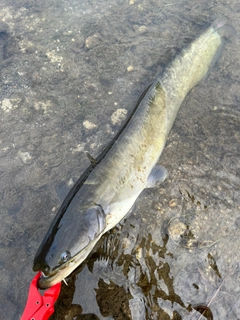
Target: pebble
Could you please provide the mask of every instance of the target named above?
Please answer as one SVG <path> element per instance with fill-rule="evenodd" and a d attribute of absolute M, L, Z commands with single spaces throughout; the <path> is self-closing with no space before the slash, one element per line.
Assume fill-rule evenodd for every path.
<path fill-rule="evenodd" d="M 177 219 L 175 219 L 171 221 L 168 228 L 169 237 L 175 241 L 177 241 L 183 235 L 187 228 L 187 226 L 182 222 Z"/>
<path fill-rule="evenodd" d="M 178 206 L 177 205 L 176 199 L 172 199 L 171 201 L 170 199 L 169 206 L 172 207 Z"/>
<path fill-rule="evenodd" d="M 83 124 L 84 128 L 85 128 L 89 130 L 96 128 L 97 126 L 93 123 L 88 120 L 83 121 Z"/>
<path fill-rule="evenodd" d="M 13 109 L 16 109 L 17 108 L 19 103 L 20 103 L 21 99 L 17 98 L 13 99 L 6 99 L 2 100 L 1 105 L 2 110 L 6 112 L 8 112 Z"/>
<path fill-rule="evenodd" d="M 63 57 L 58 55 L 57 53 L 56 55 L 56 50 L 51 50 L 53 51 L 46 52 L 47 57 L 51 60 L 52 63 L 60 63 L 63 59 Z"/>
<path fill-rule="evenodd" d="M 29 152 L 20 152 L 19 150 L 18 154 L 20 158 L 24 164 L 31 164 L 32 162 L 32 158 Z"/>
<path fill-rule="evenodd" d="M 114 125 L 118 124 L 119 126 L 122 122 L 122 121 L 126 119 L 127 111 L 126 109 L 120 108 L 116 110 L 111 116 L 111 123 Z"/>
<path fill-rule="evenodd" d="M 147 27 L 143 25 L 141 26 L 140 26 L 138 30 L 139 30 L 140 33 L 143 33 L 147 31 Z"/>
<path fill-rule="evenodd" d="M 134 70 L 133 65 L 132 67 L 131 65 L 127 67 L 127 71 L 130 72 Z"/>
<path fill-rule="evenodd" d="M 12 108 L 12 104 L 10 100 L 11 99 L 5 99 L 2 101 L 2 105 L 1 107 L 4 111 L 9 112 Z"/>
<path fill-rule="evenodd" d="M 96 34 L 95 34 L 91 36 L 90 35 L 87 39 L 86 37 L 85 44 L 85 45 L 87 49 L 91 49 L 97 46 L 101 41 L 100 37 Z"/>

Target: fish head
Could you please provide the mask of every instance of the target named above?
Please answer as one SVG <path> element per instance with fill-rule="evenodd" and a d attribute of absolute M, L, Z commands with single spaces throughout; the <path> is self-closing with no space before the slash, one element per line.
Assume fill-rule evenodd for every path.
<path fill-rule="evenodd" d="M 40 288 L 44 289 L 50 287 L 66 278 L 71 272 L 77 268 L 90 252 L 102 234 L 106 226 L 105 213 L 100 205 L 95 205 L 91 207 L 79 209 L 78 212 L 69 212 L 72 208 L 68 208 L 64 214 L 58 214 L 54 220 L 36 254 L 34 260 L 33 271 L 42 271 L 42 276 L 40 279 L 38 284 Z"/>

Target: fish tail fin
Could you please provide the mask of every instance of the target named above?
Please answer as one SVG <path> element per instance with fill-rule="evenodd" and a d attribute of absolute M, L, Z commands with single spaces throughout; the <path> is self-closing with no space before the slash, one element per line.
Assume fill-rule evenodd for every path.
<path fill-rule="evenodd" d="M 235 29 L 230 25 L 228 24 L 229 22 L 228 18 L 224 17 L 225 16 L 221 16 L 216 19 L 213 22 L 210 27 L 211 28 L 213 33 L 217 33 L 221 39 L 221 43 L 211 63 L 210 67 L 213 67 L 220 58 L 222 55 L 223 50 L 225 46 L 226 41 L 233 35 L 236 33 Z"/>
<path fill-rule="evenodd" d="M 216 32 L 219 34 L 221 38 L 227 39 L 231 37 L 232 35 L 236 34 L 236 32 L 234 28 L 230 25 L 228 23 L 229 21 L 227 17 L 221 16 L 214 20 L 211 26 L 214 30 Z"/>

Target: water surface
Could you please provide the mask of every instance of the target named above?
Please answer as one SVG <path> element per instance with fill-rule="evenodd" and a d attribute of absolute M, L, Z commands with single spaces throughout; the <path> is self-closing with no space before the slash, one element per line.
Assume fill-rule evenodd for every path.
<path fill-rule="evenodd" d="M 200 314 L 192 312 L 194 307 L 209 305 L 214 319 L 240 319 L 239 260 L 240 193 L 239 166 L 240 119 L 239 94 L 239 16 L 240 6 L 237 1 L 170 1 L 106 1 L 10 1 L 3 0 L 0 5 L 0 60 L 1 68 L 0 113 L 0 219 L 1 223 L 0 258 L 1 271 L 0 282 L 0 306 L 2 319 L 19 319 L 24 308 L 30 281 L 33 277 L 32 264 L 35 253 L 57 210 L 69 190 L 89 163 L 85 151 L 96 157 L 120 129 L 120 122 L 115 123 L 112 116 L 117 109 L 131 110 L 144 89 L 183 46 L 193 40 L 219 15 L 227 16 L 238 33 L 226 45 L 223 54 L 204 81 L 191 91 L 182 106 L 160 161 L 169 170 L 169 177 L 159 188 L 144 191 L 127 218 L 103 237 L 87 260 L 64 285 L 53 319 L 198 319 Z"/>

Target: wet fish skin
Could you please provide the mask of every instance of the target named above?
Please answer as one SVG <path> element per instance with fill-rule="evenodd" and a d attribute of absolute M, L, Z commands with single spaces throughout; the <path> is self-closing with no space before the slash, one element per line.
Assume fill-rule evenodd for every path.
<path fill-rule="evenodd" d="M 62 280 L 66 277 L 84 261 L 102 235 L 113 227 L 125 217 L 144 188 L 154 187 L 162 182 L 166 177 L 167 173 L 165 169 L 157 164 L 180 106 L 188 92 L 206 75 L 212 63 L 223 43 L 223 39 L 226 34 L 226 21 L 221 19 L 215 21 L 208 29 L 187 47 L 171 62 L 162 75 L 157 78 L 147 91 L 125 129 L 98 164 L 89 174 L 78 191 L 56 216 L 36 254 L 34 261 L 34 271 L 42 271 L 44 275 L 39 282 L 40 288 L 47 288 Z M 67 261 L 61 260 L 67 251 L 72 257 Z"/>

